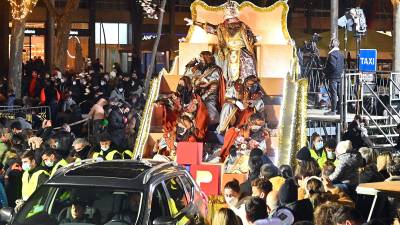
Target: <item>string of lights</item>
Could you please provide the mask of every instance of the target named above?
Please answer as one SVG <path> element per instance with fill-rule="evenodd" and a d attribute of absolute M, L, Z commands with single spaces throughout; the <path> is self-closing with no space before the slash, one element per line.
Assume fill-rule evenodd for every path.
<path fill-rule="evenodd" d="M 138 0 L 138 1 L 143 9 L 144 12 L 147 17 L 147 18 L 154 19 L 158 19 L 157 10 L 157 4 L 153 3 L 153 0 Z"/>
<path fill-rule="evenodd" d="M 36 5 L 38 1 L 39 0 L 8 0 L 10 4 L 12 17 L 14 20 L 22 20 L 26 18 L 32 11 L 32 10 Z"/>

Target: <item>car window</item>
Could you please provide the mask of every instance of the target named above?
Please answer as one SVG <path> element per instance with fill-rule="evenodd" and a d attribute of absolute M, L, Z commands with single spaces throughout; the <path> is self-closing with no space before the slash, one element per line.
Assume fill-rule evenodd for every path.
<path fill-rule="evenodd" d="M 188 200 L 186 195 L 185 190 L 181 182 L 178 177 L 174 177 L 165 181 L 165 183 L 169 196 L 168 202 L 170 210 L 172 217 L 174 217 L 184 208 L 188 205 Z"/>
<path fill-rule="evenodd" d="M 168 206 L 166 194 L 162 185 L 163 184 L 160 184 L 155 187 L 152 197 L 151 204 L 150 218 L 149 221 L 149 225 L 153 225 L 153 220 L 159 217 L 166 217 L 170 216 L 168 209 Z"/>
<path fill-rule="evenodd" d="M 87 225 L 107 224 L 111 221 L 125 221 L 124 225 L 132 225 L 137 224 L 140 213 L 143 193 L 123 190 L 117 190 L 113 188 L 86 187 L 61 187 L 42 185 L 25 204 L 17 215 L 15 219 L 18 225 L 39 224 L 57 224 L 61 225 L 74 223 L 89 224 Z"/>
<path fill-rule="evenodd" d="M 190 203 L 193 199 L 194 188 L 193 184 L 188 177 L 184 176 L 180 176 L 180 178 L 186 190 L 187 194 L 187 198 Z"/>

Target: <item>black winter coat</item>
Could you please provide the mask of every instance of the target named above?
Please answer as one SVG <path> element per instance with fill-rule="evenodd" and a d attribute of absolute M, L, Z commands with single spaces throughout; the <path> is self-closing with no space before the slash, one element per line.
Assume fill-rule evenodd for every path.
<path fill-rule="evenodd" d="M 344 57 L 342 53 L 338 50 L 333 50 L 329 55 L 327 61 L 325 69 L 324 67 L 325 78 L 328 79 L 340 79 L 342 74 L 344 70 Z"/>
<path fill-rule="evenodd" d="M 112 140 L 117 146 L 122 148 L 125 137 L 125 129 L 126 125 L 124 122 L 124 116 L 118 107 L 113 107 L 108 117 L 109 124 L 108 125 L 108 131 L 112 136 Z"/>

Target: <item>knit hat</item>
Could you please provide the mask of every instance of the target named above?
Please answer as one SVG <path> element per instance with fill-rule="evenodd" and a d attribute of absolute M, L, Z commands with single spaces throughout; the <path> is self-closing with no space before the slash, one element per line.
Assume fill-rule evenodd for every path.
<path fill-rule="evenodd" d="M 347 140 L 348 141 L 343 141 L 339 142 L 336 148 L 336 151 L 337 155 L 340 155 L 352 150 L 352 145 L 351 141 Z"/>
<path fill-rule="evenodd" d="M 293 179 L 287 179 L 283 185 L 281 187 L 279 191 L 279 199 L 281 206 L 286 205 L 297 201 L 298 197 L 298 188 Z"/>
<path fill-rule="evenodd" d="M 296 157 L 298 160 L 305 161 L 311 161 L 312 159 L 310 151 L 307 147 L 304 147 L 302 148 L 297 152 Z"/>

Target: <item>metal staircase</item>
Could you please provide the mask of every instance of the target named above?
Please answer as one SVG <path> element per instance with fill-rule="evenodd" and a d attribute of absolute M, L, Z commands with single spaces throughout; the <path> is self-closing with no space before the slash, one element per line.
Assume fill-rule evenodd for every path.
<path fill-rule="evenodd" d="M 382 150 L 385 149 L 390 149 L 396 145 L 398 135 L 394 129 L 400 121 L 400 116 L 399 111 L 400 107 L 400 88 L 398 80 L 400 79 L 400 74 L 387 72 L 378 72 L 374 74 L 364 73 L 347 73 L 345 76 L 344 87 L 345 93 L 343 97 L 346 103 L 344 109 L 344 117 L 348 119 L 352 118 L 354 114 L 359 114 L 368 119 L 369 123 L 366 127 L 368 131 L 368 136 L 374 145 L 373 148 Z"/>

